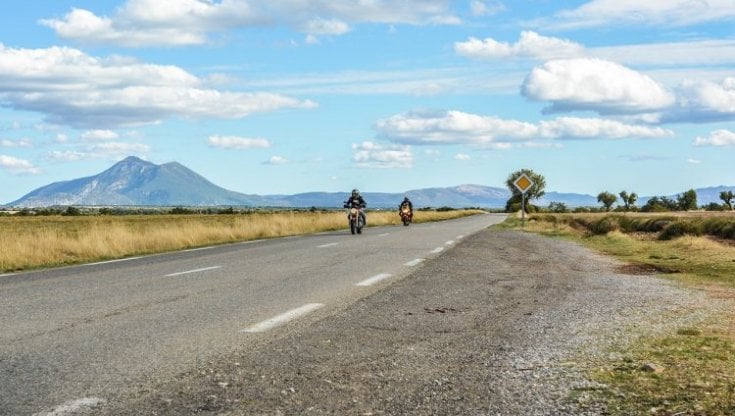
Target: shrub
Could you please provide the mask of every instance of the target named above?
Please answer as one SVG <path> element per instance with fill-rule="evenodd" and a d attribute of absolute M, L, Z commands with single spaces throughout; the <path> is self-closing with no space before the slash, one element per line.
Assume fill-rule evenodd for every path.
<path fill-rule="evenodd" d="M 604 235 L 619 228 L 618 222 L 614 218 L 610 217 L 605 217 L 589 224 L 588 231 L 593 235 Z"/>
<path fill-rule="evenodd" d="M 686 235 L 700 236 L 703 232 L 703 228 L 701 224 L 690 221 L 681 220 L 670 223 L 659 235 L 659 240 L 669 240 Z"/>

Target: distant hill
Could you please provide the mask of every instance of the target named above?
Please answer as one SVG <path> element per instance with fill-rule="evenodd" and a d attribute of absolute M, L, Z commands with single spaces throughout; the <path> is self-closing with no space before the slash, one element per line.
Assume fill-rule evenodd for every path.
<path fill-rule="evenodd" d="M 256 206 L 275 207 L 341 207 L 349 192 L 312 192 L 289 195 L 254 195 L 235 192 L 219 187 L 193 171 L 176 162 L 159 165 L 131 156 L 115 164 L 103 172 L 93 176 L 55 183 L 41 187 L 6 205 L 13 207 L 38 207 L 66 205 L 99 206 Z M 466 184 L 453 187 L 416 189 L 398 193 L 384 193 L 362 192 L 371 208 L 396 208 L 404 196 L 408 196 L 416 207 L 470 207 L 503 208 L 510 195 L 509 189 Z M 545 196 L 534 204 L 547 207 L 550 202 L 561 202 L 571 208 L 581 206 L 599 206 L 596 196 L 572 193 L 547 192 Z M 713 202 L 719 202 L 720 191 L 735 189 L 735 187 L 720 186 L 696 190 L 699 204 L 704 205 Z M 637 205 L 642 206 L 651 197 L 641 197 Z"/>

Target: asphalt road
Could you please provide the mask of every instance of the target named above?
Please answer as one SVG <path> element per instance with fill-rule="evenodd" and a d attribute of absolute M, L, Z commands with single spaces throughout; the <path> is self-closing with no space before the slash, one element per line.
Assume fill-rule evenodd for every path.
<path fill-rule="evenodd" d="M 329 315 L 410 273 L 421 262 L 453 247 L 460 239 L 503 220 L 505 216 L 488 214 L 452 221 L 366 229 L 363 235 L 351 236 L 348 231 L 237 244 L 97 264 L 2 276 L 0 281 L 0 415 L 74 415 L 136 388 L 168 379 L 232 352 L 267 340 L 283 326 L 303 325 Z"/>

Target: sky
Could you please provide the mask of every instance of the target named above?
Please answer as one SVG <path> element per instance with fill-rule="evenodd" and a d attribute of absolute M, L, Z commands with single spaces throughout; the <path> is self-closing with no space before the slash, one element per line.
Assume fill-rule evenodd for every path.
<path fill-rule="evenodd" d="M 510 173 L 527 168 L 545 177 L 547 191 L 586 193 L 629 191 L 642 195 L 673 195 L 689 189 L 721 185 L 735 186 L 735 0 L 475 0 L 463 1 L 425 0 L 37 0 L 16 4 L 0 18 L 0 203 L 8 203 L 45 184 L 94 175 L 131 154 L 157 164 L 178 161 L 223 188 L 249 194 L 291 194 L 315 191 L 401 192 L 412 189 L 470 184 L 503 187 Z"/>

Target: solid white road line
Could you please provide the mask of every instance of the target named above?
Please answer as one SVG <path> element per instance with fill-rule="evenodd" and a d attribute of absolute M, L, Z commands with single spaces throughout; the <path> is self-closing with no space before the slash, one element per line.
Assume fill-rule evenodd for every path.
<path fill-rule="evenodd" d="M 335 246 L 339 244 L 337 243 L 329 243 L 327 244 L 319 245 L 318 248 L 325 248 Z"/>
<path fill-rule="evenodd" d="M 435 248 L 435 249 L 431 251 L 431 253 L 436 254 L 441 252 L 445 249 L 442 247 L 439 247 Z"/>
<path fill-rule="evenodd" d="M 223 266 L 214 266 L 212 267 L 202 268 L 198 269 L 185 271 L 181 272 L 173 273 L 165 275 L 165 277 L 170 277 L 188 274 L 217 269 L 221 268 Z"/>
<path fill-rule="evenodd" d="M 356 284 L 356 286 L 369 286 L 387 278 L 392 277 L 392 275 L 387 273 L 383 273 L 376 275 L 362 281 Z"/>
<path fill-rule="evenodd" d="M 134 260 L 142 258 L 143 257 L 137 256 L 139 257 L 132 257 L 120 259 L 91 263 L 82 264 L 82 266 L 87 266 L 100 265 L 113 263 L 127 261 Z"/>
<path fill-rule="evenodd" d="M 412 267 L 417 265 L 424 261 L 424 259 L 420 258 L 419 259 L 415 259 L 404 264 L 406 266 Z"/>
<path fill-rule="evenodd" d="M 12 276 L 16 274 L 14 273 L 10 273 L 6 274 L 0 274 L 0 277 Z"/>
<path fill-rule="evenodd" d="M 194 248 L 191 249 L 183 250 L 183 252 L 192 252 L 205 250 L 209 250 L 215 248 L 214 246 L 210 246 L 206 247 Z"/>
<path fill-rule="evenodd" d="M 89 410 L 101 404 L 105 403 L 105 400 L 98 398 L 92 397 L 90 398 L 84 398 L 70 401 L 56 407 L 52 410 L 48 412 L 42 412 L 36 413 L 32 416 L 60 416 L 77 414 L 83 411 Z"/>
<path fill-rule="evenodd" d="M 312 312 L 324 306 L 324 304 L 316 303 L 310 303 L 276 316 L 239 331 L 242 333 L 254 333 L 266 331 Z"/>

